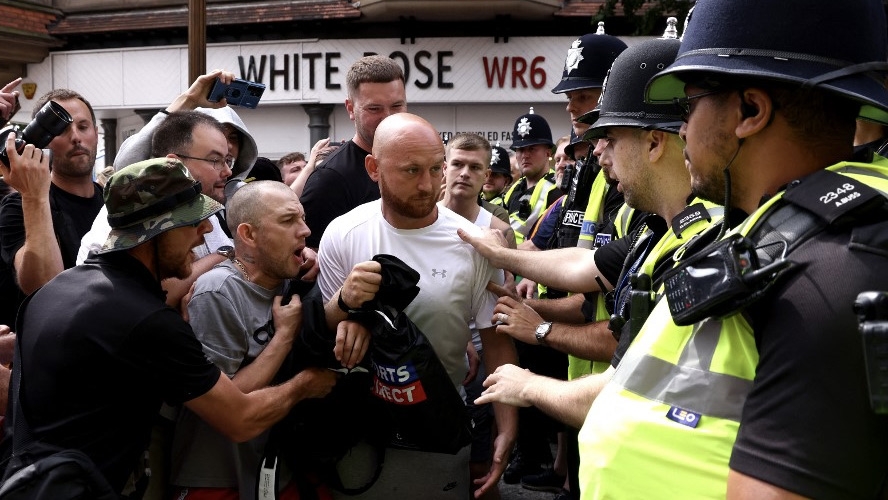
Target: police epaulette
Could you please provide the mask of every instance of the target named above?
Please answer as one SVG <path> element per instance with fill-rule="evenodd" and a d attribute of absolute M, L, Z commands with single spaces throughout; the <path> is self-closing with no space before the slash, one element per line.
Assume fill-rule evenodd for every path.
<path fill-rule="evenodd" d="M 886 203 L 886 199 L 880 191 L 861 182 L 854 178 L 827 170 L 821 170 L 789 185 L 783 197 L 786 202 L 803 208 L 813 213 L 828 225 L 841 225 L 849 220 L 853 220 L 865 212 L 882 206 Z"/>

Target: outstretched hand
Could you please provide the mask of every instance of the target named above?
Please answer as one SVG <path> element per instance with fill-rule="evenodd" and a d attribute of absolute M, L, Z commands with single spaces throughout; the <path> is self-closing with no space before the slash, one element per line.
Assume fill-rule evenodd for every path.
<path fill-rule="evenodd" d="M 475 401 L 476 406 L 488 403 L 501 403 L 518 407 L 528 407 L 533 405 L 521 394 L 529 381 L 538 376 L 527 370 L 511 364 L 506 364 L 497 368 L 495 372 L 487 377 L 483 384 L 486 389 Z"/>
<path fill-rule="evenodd" d="M 506 240 L 501 231 L 488 228 L 480 228 L 478 233 L 472 234 L 462 229 L 458 229 L 457 233 L 462 240 L 472 245 L 476 251 L 489 260 L 493 266 L 501 269 L 505 268 L 504 263 L 501 259 L 501 250 L 510 248 Z"/>
<path fill-rule="evenodd" d="M 11 119 L 14 114 L 18 112 L 20 108 L 20 104 L 18 99 L 19 93 L 15 88 L 20 84 L 22 80 L 21 78 L 17 78 L 0 89 L 0 126 L 2 126 Z"/>
<path fill-rule="evenodd" d="M 224 98 L 217 102 L 211 102 L 207 98 L 214 85 L 217 78 L 225 84 L 229 84 L 233 81 L 235 77 L 234 73 L 220 69 L 216 69 L 204 75 L 199 76 L 186 91 L 179 95 L 165 110 L 171 112 L 183 110 L 192 110 L 199 107 L 210 108 L 221 108 L 227 106 L 227 102 Z"/>

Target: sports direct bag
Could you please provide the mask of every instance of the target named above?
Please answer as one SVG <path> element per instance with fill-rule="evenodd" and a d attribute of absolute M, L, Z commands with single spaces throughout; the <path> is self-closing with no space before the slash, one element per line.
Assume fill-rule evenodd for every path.
<path fill-rule="evenodd" d="M 454 454 L 471 442 L 471 421 L 464 403 L 426 337 L 404 313 L 397 313 L 393 319 L 388 314 L 394 313 L 389 307 L 387 311 L 375 311 L 380 318 L 372 333 L 371 358 L 374 371 L 373 394 L 382 401 L 392 427 L 392 446 L 423 451 Z"/>
<path fill-rule="evenodd" d="M 391 446 L 422 451 L 454 454 L 471 442 L 472 425 L 464 401 L 457 391 L 429 341 L 416 325 L 402 311 L 418 294 L 419 274 L 394 256 L 379 254 L 372 259 L 382 264 L 382 285 L 374 300 L 362 305 L 361 309 L 350 312 L 350 318 L 360 322 L 370 329 L 372 341 L 369 352 L 373 375 L 372 394 L 382 402 L 382 409 L 391 427 Z"/>

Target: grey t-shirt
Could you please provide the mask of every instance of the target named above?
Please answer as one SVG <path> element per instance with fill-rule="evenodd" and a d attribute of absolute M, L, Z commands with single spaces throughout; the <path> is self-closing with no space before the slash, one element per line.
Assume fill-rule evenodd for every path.
<path fill-rule="evenodd" d="M 274 334 L 272 307 L 274 297 L 281 294 L 281 289 L 269 290 L 245 280 L 232 262 L 225 260 L 197 279 L 193 296 L 188 307 L 191 325 L 208 358 L 230 377 L 260 354 Z M 216 431 L 187 409 L 182 409 L 177 422 L 173 445 L 171 483 L 177 486 L 190 487 L 240 487 L 242 498 L 254 498 L 256 490 L 256 475 L 267 438 L 267 432 L 245 443 L 234 443 Z"/>

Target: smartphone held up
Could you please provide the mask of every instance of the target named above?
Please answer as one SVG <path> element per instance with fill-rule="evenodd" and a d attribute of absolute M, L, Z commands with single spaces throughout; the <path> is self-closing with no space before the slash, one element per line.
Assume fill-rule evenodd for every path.
<path fill-rule="evenodd" d="M 224 84 L 221 80 L 217 78 L 213 87 L 207 97 L 210 102 L 218 102 L 224 98 L 228 105 L 245 107 L 255 109 L 258 105 L 260 99 L 265 90 L 266 86 L 263 84 L 235 78 L 230 84 Z"/>

